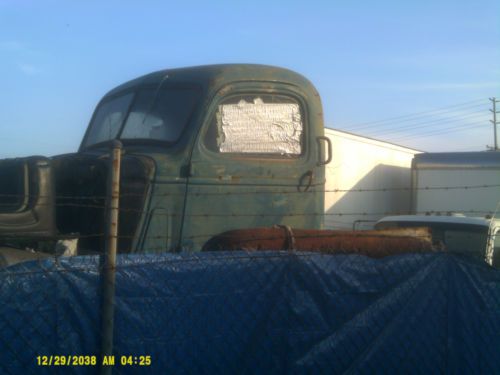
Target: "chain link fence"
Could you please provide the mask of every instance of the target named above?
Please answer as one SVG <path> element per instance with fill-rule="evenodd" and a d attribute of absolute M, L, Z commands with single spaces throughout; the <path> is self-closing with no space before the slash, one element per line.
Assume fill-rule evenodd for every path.
<path fill-rule="evenodd" d="M 116 287 L 114 297 L 113 357 L 101 358 L 101 313 L 103 301 L 102 259 L 98 256 L 52 258 L 22 263 L 0 270 L 0 372 L 5 374 L 34 373 L 96 373 L 108 368 L 118 375 L 140 372 L 201 374 L 226 373 L 422 373 L 500 373 L 500 272 L 481 261 L 457 254 L 407 254 L 375 259 L 358 255 L 338 255 L 283 251 L 245 252 L 244 251 L 182 254 L 118 255 L 116 267 Z M 113 360 L 114 366 L 102 365 Z"/>

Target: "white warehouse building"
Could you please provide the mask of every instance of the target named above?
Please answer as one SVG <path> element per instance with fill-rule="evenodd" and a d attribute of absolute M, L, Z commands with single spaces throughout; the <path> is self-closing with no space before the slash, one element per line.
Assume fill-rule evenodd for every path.
<path fill-rule="evenodd" d="M 325 128 L 325 134 L 332 142 L 332 161 L 326 166 L 325 205 L 325 229 L 371 229 L 376 221 L 384 216 L 400 213 L 409 213 L 410 209 L 411 166 L 413 155 L 422 152 L 416 150 L 334 129 Z"/>

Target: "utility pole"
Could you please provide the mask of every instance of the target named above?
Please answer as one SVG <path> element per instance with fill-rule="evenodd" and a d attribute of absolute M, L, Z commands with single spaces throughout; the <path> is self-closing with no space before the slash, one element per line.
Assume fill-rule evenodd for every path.
<path fill-rule="evenodd" d="M 493 115 L 493 120 L 489 121 L 493 124 L 494 136 L 494 145 L 492 149 L 495 151 L 499 150 L 498 149 L 497 134 L 497 123 L 498 125 L 497 118 L 497 113 L 496 106 L 497 102 L 500 102 L 500 100 L 497 100 L 494 96 L 493 98 L 489 98 L 489 99 L 492 103 L 493 109 L 490 109 Z"/>

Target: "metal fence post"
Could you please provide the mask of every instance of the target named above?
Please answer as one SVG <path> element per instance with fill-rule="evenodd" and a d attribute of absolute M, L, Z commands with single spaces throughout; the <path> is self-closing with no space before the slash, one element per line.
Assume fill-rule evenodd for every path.
<path fill-rule="evenodd" d="M 106 220 L 106 245 L 102 270 L 103 280 L 102 289 L 101 334 L 101 360 L 107 356 L 113 356 L 114 313 L 115 281 L 116 263 L 116 258 L 118 234 L 119 197 L 120 191 L 119 187 L 120 179 L 121 151 L 122 147 L 121 141 L 114 141 L 112 145 L 109 174 Z M 112 374 L 112 366 L 101 366 L 101 374 Z"/>

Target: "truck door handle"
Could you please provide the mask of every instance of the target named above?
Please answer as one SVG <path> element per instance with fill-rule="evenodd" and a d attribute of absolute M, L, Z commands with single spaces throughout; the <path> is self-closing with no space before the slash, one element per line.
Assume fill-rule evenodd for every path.
<path fill-rule="evenodd" d="M 317 136 L 316 139 L 318 146 L 318 159 L 317 166 L 320 166 L 325 165 L 331 162 L 332 158 L 332 146 L 331 141 L 328 137 L 324 136 Z M 322 158 L 322 154 L 321 149 L 322 149 L 321 145 L 321 141 L 327 142 L 326 143 L 327 147 L 326 148 L 328 151 L 328 155 L 324 161 Z"/>
<path fill-rule="evenodd" d="M 301 176 L 297 190 L 300 192 L 307 192 L 311 185 L 312 185 L 313 177 L 313 171 L 309 170 Z"/>

